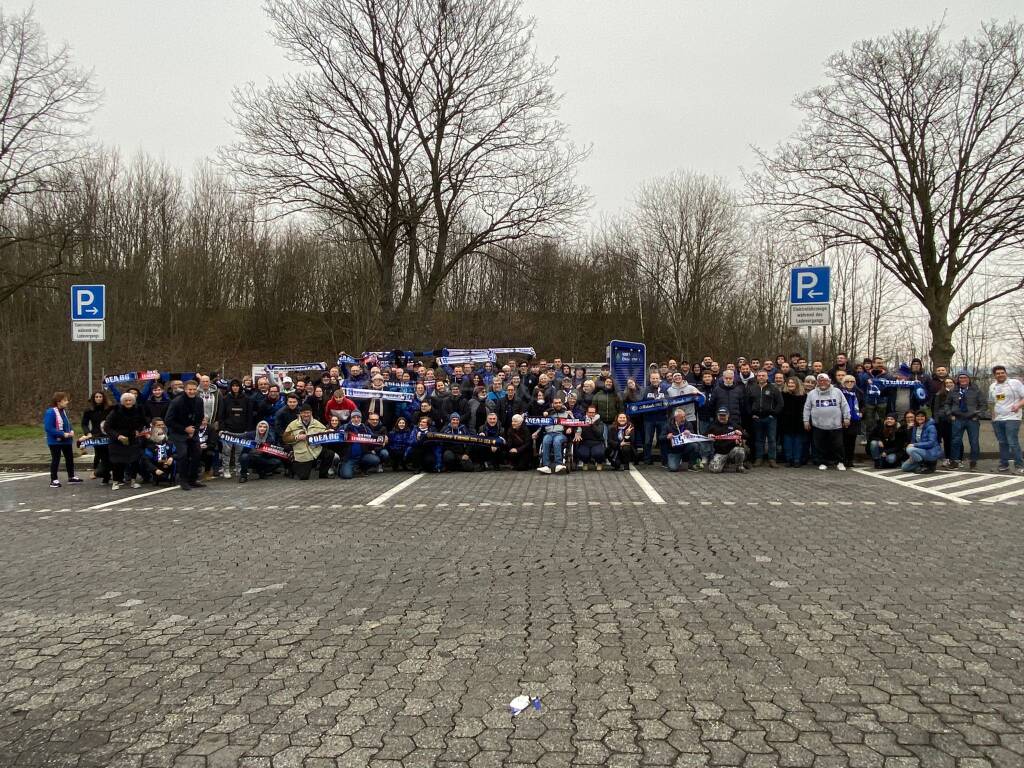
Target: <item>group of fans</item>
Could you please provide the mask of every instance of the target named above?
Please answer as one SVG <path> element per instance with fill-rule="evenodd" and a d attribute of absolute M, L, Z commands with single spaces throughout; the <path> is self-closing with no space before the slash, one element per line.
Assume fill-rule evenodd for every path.
<path fill-rule="evenodd" d="M 57 487 L 60 458 L 65 459 L 69 482 L 76 483 L 73 446 L 94 449 L 94 475 L 113 488 L 177 482 L 185 490 L 203 487 L 202 479 L 237 476 L 239 482 L 281 474 L 298 479 L 341 477 L 393 470 L 436 472 L 511 469 L 556 474 L 572 469 L 625 470 L 635 463 L 660 463 L 669 470 L 747 471 L 756 463 L 769 467 L 814 465 L 842 470 L 855 464 L 858 442 L 875 466 L 933 473 L 942 459 L 949 468 L 962 466 L 965 435 L 970 445 L 966 468 L 975 469 L 979 454 L 979 419 L 989 410 L 1000 451 L 998 470 L 1024 474 L 1019 437 L 1024 399 L 1024 385 L 997 365 L 986 396 L 964 370 L 951 377 L 943 366 L 928 374 L 917 359 L 890 372 L 882 358 L 866 358 L 857 365 L 841 354 L 828 369 L 797 354 L 769 359 L 743 358 L 722 366 L 708 356 L 693 364 L 685 360 L 650 365 L 647 376 L 618 383 L 607 365 L 593 376 L 585 368 L 529 357 L 499 365 L 493 349 L 456 355 L 438 354 L 429 367 L 409 353 L 371 353 L 356 359 L 343 355 L 333 368 L 321 363 L 268 366 L 263 375 L 226 381 L 213 374 L 174 374 L 146 371 L 106 377 L 106 390 L 92 393 L 77 435 L 67 412 L 70 395 L 57 391 L 43 421 L 51 454 L 51 486 Z"/>

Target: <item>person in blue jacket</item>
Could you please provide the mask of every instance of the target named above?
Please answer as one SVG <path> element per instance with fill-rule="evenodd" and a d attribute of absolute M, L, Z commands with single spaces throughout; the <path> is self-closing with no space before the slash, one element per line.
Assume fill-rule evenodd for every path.
<path fill-rule="evenodd" d="M 50 487 L 58 488 L 62 485 L 57 478 L 61 456 L 64 458 L 69 484 L 77 484 L 83 481 L 75 475 L 73 453 L 74 430 L 66 409 L 70 403 L 70 396 L 65 391 L 56 391 L 53 396 L 50 407 L 44 414 L 43 423 L 47 444 L 51 453 L 50 474 Z"/>
<path fill-rule="evenodd" d="M 915 413 L 915 424 L 910 434 L 910 442 L 906 448 L 908 459 L 902 465 L 903 471 L 921 474 L 929 474 L 934 472 L 938 461 L 942 455 L 941 447 L 936 426 L 933 420 L 923 411 L 919 411 Z"/>

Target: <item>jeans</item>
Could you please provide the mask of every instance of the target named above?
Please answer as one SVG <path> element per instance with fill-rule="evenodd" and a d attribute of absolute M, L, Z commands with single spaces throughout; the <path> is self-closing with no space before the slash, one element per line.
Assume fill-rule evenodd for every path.
<path fill-rule="evenodd" d="M 764 458 L 765 445 L 767 441 L 767 458 L 773 462 L 776 458 L 776 444 L 777 420 L 775 416 L 763 416 L 753 421 L 754 445 L 755 461 Z"/>
<path fill-rule="evenodd" d="M 197 482 L 201 465 L 202 452 L 198 438 L 175 434 L 168 437 L 174 446 L 174 454 L 178 469 L 178 479 L 180 484 L 192 483 Z"/>
<path fill-rule="evenodd" d="M 796 464 L 802 464 L 806 462 L 806 442 L 805 433 L 789 433 L 783 435 L 783 451 L 786 462 Z"/>
<path fill-rule="evenodd" d="M 652 463 L 653 459 L 652 442 L 656 442 L 659 448 L 659 452 L 664 454 L 665 452 L 662 442 L 666 432 L 666 425 L 664 421 L 659 420 L 657 421 L 644 421 L 644 446 L 643 457 L 645 462 Z"/>
<path fill-rule="evenodd" d="M 875 461 L 879 461 L 889 465 L 895 465 L 897 462 L 897 453 L 884 453 L 884 445 L 881 441 L 874 440 L 869 443 L 868 448 L 870 455 Z"/>
<path fill-rule="evenodd" d="M 541 466 L 555 466 L 563 463 L 563 454 L 565 439 L 565 435 L 561 433 L 548 433 L 544 435 L 541 446 Z"/>
<path fill-rule="evenodd" d="M 1010 458 L 1014 460 L 1016 468 L 1021 469 L 1024 465 L 1019 438 L 1020 427 L 1022 422 L 1018 420 L 993 420 L 992 425 L 999 447 L 999 466 L 1008 466 Z"/>
<path fill-rule="evenodd" d="M 679 451 L 668 451 L 666 455 L 667 461 L 667 466 L 670 472 L 674 472 L 679 471 L 684 463 L 687 459 L 687 452 Z"/>
<path fill-rule="evenodd" d="M 974 462 L 978 460 L 980 452 L 980 422 L 976 420 L 959 419 L 952 422 L 952 437 L 949 458 L 955 461 L 960 461 L 963 456 L 963 448 L 964 434 L 966 431 L 970 446 L 970 461 Z"/>
<path fill-rule="evenodd" d="M 604 463 L 605 453 L 605 447 L 603 443 L 583 441 L 574 445 L 574 459 L 581 465 L 592 462 L 599 465 Z"/>
<path fill-rule="evenodd" d="M 367 471 L 375 468 L 381 464 L 381 460 L 379 456 L 373 453 L 365 453 L 357 458 L 346 458 L 341 462 L 339 476 L 342 479 L 352 479 L 357 467 Z"/>
<path fill-rule="evenodd" d="M 916 447 L 911 446 L 907 448 L 908 459 L 903 463 L 901 468 L 905 471 L 911 472 L 917 469 L 925 460 L 923 456 L 924 452 Z"/>

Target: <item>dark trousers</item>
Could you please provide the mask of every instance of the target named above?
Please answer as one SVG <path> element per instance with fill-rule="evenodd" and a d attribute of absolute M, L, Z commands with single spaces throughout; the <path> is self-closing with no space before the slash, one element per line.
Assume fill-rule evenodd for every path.
<path fill-rule="evenodd" d="M 72 446 L 69 444 L 64 445 L 49 445 L 51 457 L 50 468 L 51 481 L 57 479 L 61 456 L 63 456 L 68 476 L 69 479 L 75 476 Z"/>
<path fill-rule="evenodd" d="M 109 480 L 111 472 L 110 469 L 109 450 L 108 446 L 94 446 L 94 452 L 93 467 L 97 477 Z"/>
<path fill-rule="evenodd" d="M 171 435 L 170 439 L 174 446 L 174 453 L 178 468 L 178 479 L 180 483 L 192 483 L 197 482 L 202 461 L 202 450 L 198 439 L 185 436 Z"/>
<path fill-rule="evenodd" d="M 815 427 L 812 431 L 812 437 L 811 454 L 813 463 L 833 466 L 844 460 L 843 429 L 828 430 Z"/>
<path fill-rule="evenodd" d="M 239 458 L 239 463 L 242 475 L 247 477 L 250 470 L 254 471 L 262 478 L 271 474 L 279 468 L 282 464 L 281 460 L 265 454 L 253 451 L 244 451 Z"/>

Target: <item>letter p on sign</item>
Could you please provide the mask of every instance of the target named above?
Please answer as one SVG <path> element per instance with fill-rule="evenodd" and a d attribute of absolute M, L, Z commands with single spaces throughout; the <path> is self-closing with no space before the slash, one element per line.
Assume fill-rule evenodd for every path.
<path fill-rule="evenodd" d="M 791 270 L 791 290 L 790 303 L 795 304 L 824 303 L 830 302 L 830 267 L 798 267 Z"/>
<path fill-rule="evenodd" d="M 105 320 L 105 285 L 72 285 L 71 290 L 71 300 L 72 320 Z"/>

